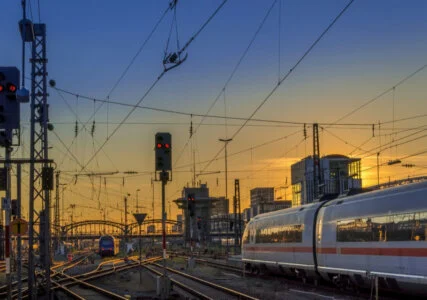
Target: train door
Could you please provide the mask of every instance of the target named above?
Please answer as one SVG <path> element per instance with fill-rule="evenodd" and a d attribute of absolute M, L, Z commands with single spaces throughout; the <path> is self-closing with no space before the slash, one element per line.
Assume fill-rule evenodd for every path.
<path fill-rule="evenodd" d="M 251 225 L 249 229 L 249 243 L 251 244 L 255 244 L 256 227 L 256 223 L 255 223 L 251 224 Z"/>

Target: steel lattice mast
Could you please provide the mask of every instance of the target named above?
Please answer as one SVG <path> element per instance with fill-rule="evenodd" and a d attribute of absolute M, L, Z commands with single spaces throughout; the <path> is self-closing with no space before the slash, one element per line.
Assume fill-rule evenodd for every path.
<path fill-rule="evenodd" d="M 39 164 L 35 164 L 35 160 L 48 160 L 48 119 L 47 90 L 46 26 L 45 24 L 34 24 L 34 38 L 32 42 L 31 75 L 31 113 L 30 162 L 29 213 L 29 258 L 28 287 L 31 298 L 35 298 L 37 290 L 35 272 L 35 262 L 34 249 L 33 245 L 39 240 L 40 246 L 40 260 L 43 282 L 48 298 L 50 294 L 50 212 L 49 189 L 46 181 L 49 176 L 45 173 L 49 168 L 48 163 Z M 35 205 L 42 210 L 38 212 Z M 39 228 L 35 227 L 40 224 Z"/>

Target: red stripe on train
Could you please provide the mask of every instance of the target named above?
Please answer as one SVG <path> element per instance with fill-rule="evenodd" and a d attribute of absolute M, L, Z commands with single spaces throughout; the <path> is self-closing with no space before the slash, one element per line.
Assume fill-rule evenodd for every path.
<path fill-rule="evenodd" d="M 427 248 L 341 248 L 341 254 L 346 255 L 364 255 L 387 256 L 400 256 L 421 257 L 427 257 Z"/>
<path fill-rule="evenodd" d="M 260 252 L 307 252 L 312 252 L 312 247 L 272 247 L 266 246 L 258 247 L 260 246 L 256 247 L 245 247 L 244 249 L 245 251 Z"/>
<path fill-rule="evenodd" d="M 341 248 L 339 249 L 330 247 L 330 248 L 323 247 L 325 248 L 317 248 L 317 253 L 322 254 L 335 254 L 339 253 L 342 255 L 362 255 L 385 256 L 398 256 L 421 257 L 427 257 L 427 248 Z M 312 253 L 312 247 L 283 247 L 259 246 L 257 247 L 245 247 L 243 250 L 253 252 L 265 252 L 300 253 Z"/>

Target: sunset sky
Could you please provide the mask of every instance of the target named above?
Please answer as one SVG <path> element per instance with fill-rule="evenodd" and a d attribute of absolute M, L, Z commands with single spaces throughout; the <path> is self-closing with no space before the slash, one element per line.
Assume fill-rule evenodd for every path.
<path fill-rule="evenodd" d="M 168 11 L 150 40 L 142 47 L 144 42 L 169 5 L 169 1 L 90 1 L 86 0 L 64 1 L 40 0 L 40 15 L 36 1 L 28 0 L 28 17 L 35 22 L 46 23 L 49 79 L 55 79 L 58 90 L 49 88 L 50 120 L 56 129 L 49 134 L 50 154 L 60 171 L 65 206 L 63 219 L 69 220 L 71 203 L 76 205 L 74 215 L 77 220 L 102 218 L 99 208 L 104 208 L 108 219 L 119 221 L 123 215 L 123 197 L 129 193 L 130 212 L 135 211 L 137 189 L 142 210 L 151 214 L 154 161 L 154 136 L 156 132 L 171 132 L 173 148 L 173 181 L 166 186 L 167 210 L 175 220 L 178 210 L 172 201 L 181 196 L 182 188 L 192 183 L 192 160 L 194 151 L 196 170 L 197 180 L 208 184 L 211 196 L 225 196 L 224 152 L 218 153 L 225 145 L 217 139 L 234 137 L 228 145 L 228 197 L 233 198 L 235 178 L 240 178 L 242 208 L 249 207 L 249 189 L 268 186 L 277 188 L 276 196 L 285 198 L 285 190 L 279 187 L 291 182 L 290 165 L 313 153 L 312 123 L 320 123 L 320 155 L 341 154 L 362 158 L 363 186 L 376 184 L 376 158 L 379 151 L 381 164 L 400 158 L 403 164 L 415 164 L 414 168 L 405 168 L 400 165 L 382 166 L 380 170 L 381 182 L 413 176 L 427 175 L 427 2 L 423 0 L 403 1 L 355 1 L 313 49 L 282 83 L 252 118 L 265 121 L 250 121 L 241 129 L 244 119 L 249 117 L 346 5 L 349 1 L 337 0 L 228 1 L 186 49 L 188 57 L 183 64 L 165 74 L 139 105 L 183 113 L 162 112 L 138 108 L 120 125 L 132 107 L 105 104 L 74 95 L 136 105 L 161 73 L 167 41 L 170 35 L 168 52 L 173 52 L 185 45 L 223 1 L 180 0 L 176 7 L 176 28 L 173 9 Z M 0 12 L 0 25 L 2 36 L 0 44 L 0 65 L 22 67 L 20 37 L 17 24 L 22 17 L 21 1 L 3 0 Z M 14 157 L 29 157 L 29 104 L 23 104 L 21 114 L 22 146 L 14 151 Z M 154 182 L 155 218 L 160 217 L 160 182 Z M 265 17 L 265 22 L 230 81 L 225 85 Z M 141 51 L 117 86 L 113 88 L 133 58 L 142 46 Z M 235 117 L 243 119 L 201 118 L 213 106 L 208 115 Z M 26 77 L 30 78 L 28 58 L 31 52 L 27 45 Z M 116 174 L 91 177 L 83 175 L 89 172 Z M 370 100 L 374 101 L 347 117 L 342 118 Z M 28 213 L 28 196 L 24 196 L 24 214 Z M 195 134 L 191 139 L 189 133 L 191 120 Z M 23 186 L 26 194 L 29 180 L 25 176 Z M 418 70 L 416 74 L 397 86 L 399 82 Z M 291 187 L 286 190 L 287 199 L 291 199 Z M 75 136 L 76 120 L 80 133 Z M 95 124 L 93 138 L 91 134 L 93 120 Z M 306 123 L 307 138 L 302 134 Z M 125 174 L 131 170 L 138 174 Z"/>

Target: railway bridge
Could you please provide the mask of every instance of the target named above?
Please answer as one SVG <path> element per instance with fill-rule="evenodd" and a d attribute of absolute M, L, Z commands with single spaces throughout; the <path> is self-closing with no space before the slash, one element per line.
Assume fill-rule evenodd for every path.
<path fill-rule="evenodd" d="M 108 220 L 84 220 L 86 221 L 73 222 L 57 228 L 53 227 L 54 236 L 55 236 L 61 240 L 78 239 L 89 239 L 98 238 L 103 235 L 111 235 L 123 238 L 128 237 L 130 238 L 139 236 L 139 227 L 138 223 L 134 223 L 126 224 Z M 162 236 L 162 219 L 151 219 L 143 222 L 141 226 L 141 232 L 143 237 Z M 166 235 L 177 237 L 183 235 L 183 228 L 181 223 L 175 220 L 166 220 Z"/>

